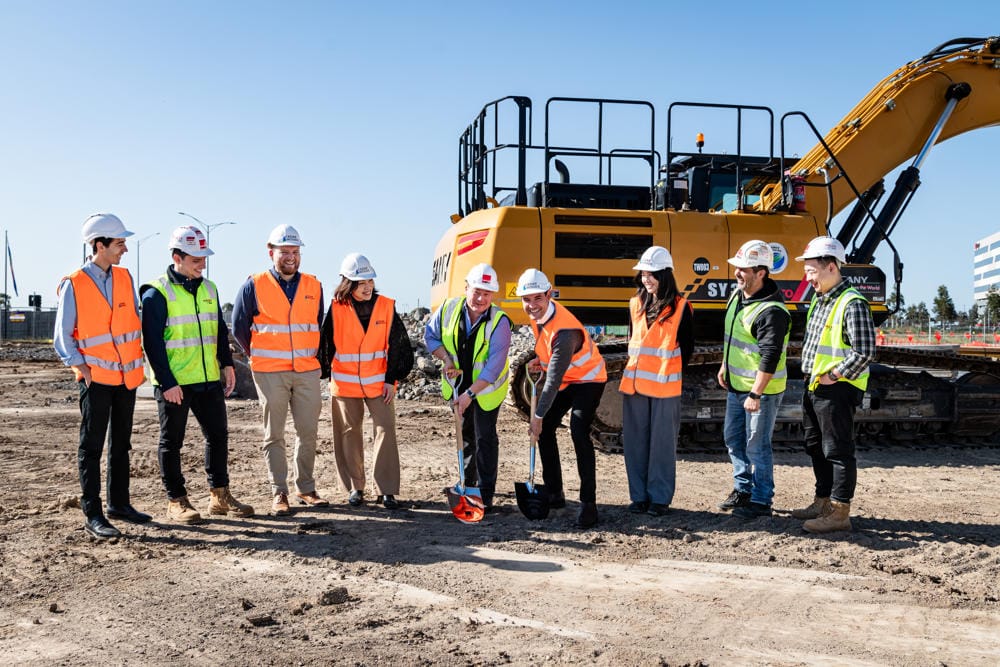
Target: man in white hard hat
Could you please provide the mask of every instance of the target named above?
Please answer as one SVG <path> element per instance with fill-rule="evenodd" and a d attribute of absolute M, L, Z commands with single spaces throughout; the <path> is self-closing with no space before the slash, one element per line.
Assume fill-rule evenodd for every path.
<path fill-rule="evenodd" d="M 768 274 L 773 267 L 773 251 L 768 243 L 758 240 L 745 242 L 728 262 L 733 266 L 737 285 L 729 300 L 725 317 L 723 361 L 718 372 L 718 382 L 727 392 L 724 438 L 733 467 L 734 489 L 719 507 L 745 520 L 771 515 L 774 486 L 771 437 L 787 381 L 786 352 L 791 326 L 791 319 L 780 290 Z"/>
<path fill-rule="evenodd" d="M 836 239 L 824 236 L 811 240 L 802 255 L 795 259 L 805 263 L 805 277 L 815 292 L 808 314 L 802 354 L 802 371 L 807 384 L 803 399 L 803 420 L 806 452 L 810 455 L 816 481 L 814 501 L 807 507 L 792 511 L 795 518 L 806 519 L 802 527 L 808 532 L 821 533 L 850 530 L 850 506 L 856 486 L 857 474 L 853 428 L 856 407 L 860 405 L 868 383 L 869 367 L 876 355 L 876 334 L 868 301 L 842 276 L 840 268 L 846 261 L 845 248 Z"/>
<path fill-rule="evenodd" d="M 206 439 L 205 466 L 210 492 L 207 514 L 246 518 L 253 515 L 253 508 L 236 500 L 229 489 L 228 460 L 228 429 L 225 399 L 235 387 L 235 377 L 226 324 L 215 284 L 202 276 L 208 256 L 214 254 L 200 229 L 192 226 L 175 228 L 168 244 L 173 262 L 163 275 L 141 288 L 143 344 L 151 368 L 160 425 L 158 456 L 162 481 L 168 497 L 167 518 L 182 524 L 201 523 L 202 517 L 190 502 L 181 467 L 180 451 L 183 445 L 189 412 L 194 414 Z"/>
<path fill-rule="evenodd" d="M 531 415 L 529 428 L 532 435 L 538 438 L 538 447 L 543 469 L 543 479 L 550 496 L 550 507 L 557 508 L 565 506 L 562 475 L 556 436 L 556 431 L 566 413 L 571 411 L 570 430 L 575 450 L 580 481 L 580 496 L 581 508 L 576 520 L 576 526 L 585 529 L 596 525 L 599 519 L 596 501 L 596 464 L 593 444 L 590 438 L 590 428 L 603 393 L 607 378 L 604 360 L 590 336 L 576 317 L 552 298 L 552 286 L 545 274 L 536 269 L 527 269 L 519 278 L 516 291 L 528 316 L 536 340 L 535 349 L 537 356 L 529 365 L 529 370 L 543 369 L 546 373 L 545 383 L 537 401 L 535 414 Z"/>
<path fill-rule="evenodd" d="M 496 483 L 499 443 L 496 427 L 498 415 L 509 385 L 509 363 L 508 358 L 511 336 L 511 319 L 491 302 L 499 288 L 496 271 L 489 264 L 481 263 L 472 267 L 466 275 L 465 296 L 448 299 L 433 313 L 425 328 L 425 341 L 428 351 L 443 363 L 443 373 L 450 379 L 461 373 L 456 402 L 458 411 L 463 417 L 462 435 L 464 444 L 465 476 L 468 485 L 479 488 L 487 512 L 494 511 L 493 501 Z M 446 400 L 453 400 L 451 385 L 442 378 L 442 394 Z"/>
<path fill-rule="evenodd" d="M 322 406 L 320 386 L 320 364 L 317 357 L 324 306 L 322 284 L 315 276 L 300 272 L 302 239 L 294 227 L 284 224 L 274 228 L 268 237 L 267 246 L 272 265 L 271 269 L 250 276 L 240 289 L 233 306 L 233 336 L 247 355 L 263 413 L 264 442 L 263 451 L 269 477 L 273 512 L 277 517 L 290 514 L 285 430 L 289 408 L 297 434 L 293 458 L 295 469 L 295 497 L 307 507 L 327 506 L 329 502 L 317 495 L 314 474 L 318 422 Z"/>
<path fill-rule="evenodd" d="M 80 501 L 85 518 L 85 529 L 93 538 L 106 539 L 120 536 L 120 532 L 108 522 L 108 517 L 139 523 L 149 522 L 150 515 L 137 511 L 130 502 L 130 450 L 136 389 L 144 380 L 144 366 L 140 339 L 141 327 L 131 273 L 118 265 L 127 250 L 125 238 L 133 235 L 115 215 L 103 213 L 90 216 L 83 225 L 82 237 L 93 253 L 84 266 L 63 279 L 60 288 L 53 344 L 63 362 L 72 368 L 78 384 L 80 410 L 82 419 L 77 459 L 79 478 L 82 490 Z M 106 436 L 108 441 L 107 508 L 101 505 L 101 459 Z"/>

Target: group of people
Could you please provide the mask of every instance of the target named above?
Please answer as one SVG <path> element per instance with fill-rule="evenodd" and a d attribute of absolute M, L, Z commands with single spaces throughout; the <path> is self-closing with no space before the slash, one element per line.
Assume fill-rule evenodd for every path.
<path fill-rule="evenodd" d="M 212 252 L 198 227 L 175 228 L 169 244 L 172 263 L 162 275 L 135 291 L 130 272 L 119 266 L 131 233 L 114 214 L 98 214 L 86 219 L 81 235 L 92 251 L 92 259 L 61 282 L 54 346 L 78 380 L 81 423 L 78 463 L 86 531 L 100 540 L 121 535 L 108 518 L 143 524 L 152 517 L 132 507 L 129 490 L 129 455 L 136 390 L 148 373 L 154 387 L 160 427 L 158 457 L 169 521 L 190 525 L 204 520 L 189 498 L 180 458 L 189 413 L 193 413 L 205 438 L 204 465 L 210 492 L 206 513 L 249 518 L 255 509 L 235 498 L 229 488 L 226 398 L 235 388 L 234 364 L 217 289 L 202 273 Z M 374 430 L 373 479 L 378 503 L 389 510 L 399 508 L 400 464 L 395 425 L 394 391 L 413 366 L 413 350 L 394 302 L 374 289 L 375 272 L 367 257 L 354 252 L 345 257 L 329 308 L 317 277 L 300 272 L 302 239 L 293 226 L 279 225 L 267 238 L 271 267 L 246 279 L 233 305 L 232 335 L 247 355 L 262 410 L 263 446 L 274 515 L 289 515 L 291 498 L 311 508 L 330 504 L 317 493 L 314 469 L 323 380 L 329 377 L 336 466 L 351 507 L 365 503 L 364 414 L 367 408 Z M 864 393 L 876 338 L 867 302 L 840 274 L 845 248 L 833 238 L 818 237 L 799 258 L 815 294 L 809 313 L 801 367 L 809 382 L 803 401 L 806 446 L 817 481 L 812 504 L 793 513 L 811 533 L 847 530 L 856 477 L 852 416 Z M 683 371 L 694 350 L 693 309 L 677 288 L 670 251 L 654 245 L 634 265 L 636 293 L 631 299 L 628 359 L 619 387 L 623 395 L 623 440 L 631 513 L 667 514 L 674 496 Z M 769 243 L 750 240 L 731 258 L 737 285 L 726 311 L 723 359 L 717 382 L 728 391 L 724 438 L 734 469 L 734 489 L 720 506 L 745 519 L 770 515 L 774 492 L 771 435 L 787 379 L 786 350 L 792 321 L 770 272 L 774 260 Z M 496 420 L 510 383 L 511 319 L 492 301 L 500 286 L 493 267 L 479 263 L 466 274 L 464 295 L 446 300 L 429 318 L 424 332 L 428 351 L 442 362 L 442 393 L 461 418 L 465 483 L 480 489 L 486 513 L 494 511 L 499 449 Z M 515 287 L 534 334 L 536 355 L 527 370 L 545 375 L 528 428 L 541 456 L 544 487 L 551 508 L 566 507 L 556 430 L 568 412 L 580 485 L 578 528 L 597 525 L 595 454 L 589 431 L 607 383 L 605 364 L 596 344 L 577 318 L 553 298 L 552 284 L 535 268 L 522 272 Z M 291 488 L 285 434 L 289 411 L 296 431 Z M 107 505 L 101 503 L 100 465 L 107 440 Z"/>

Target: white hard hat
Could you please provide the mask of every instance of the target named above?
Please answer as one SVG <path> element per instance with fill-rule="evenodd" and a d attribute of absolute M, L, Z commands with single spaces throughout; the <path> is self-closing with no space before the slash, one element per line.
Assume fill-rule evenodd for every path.
<path fill-rule="evenodd" d="M 523 296 L 547 292 L 552 286 L 545 274 L 538 270 L 532 268 L 524 271 L 519 278 L 516 289 L 516 296 Z"/>
<path fill-rule="evenodd" d="M 208 246 L 205 236 L 201 230 L 193 226 L 182 226 L 173 230 L 168 246 L 169 249 L 176 249 L 195 257 L 207 257 L 215 254 Z"/>
<path fill-rule="evenodd" d="M 296 229 L 290 225 L 283 224 L 274 228 L 269 235 L 267 243 L 272 246 L 304 246 L 300 236 Z"/>
<path fill-rule="evenodd" d="M 666 248 L 659 246 L 652 246 L 643 253 L 638 263 L 631 268 L 637 271 L 647 271 L 651 272 L 660 271 L 674 266 L 672 256 Z"/>
<path fill-rule="evenodd" d="M 727 260 L 729 264 L 739 268 L 751 268 L 762 266 L 769 270 L 773 269 L 773 250 L 769 244 L 763 241 L 757 240 L 752 240 L 743 244 L 736 253 L 734 257 Z"/>
<path fill-rule="evenodd" d="M 82 229 L 82 235 L 84 243 L 89 243 L 98 238 L 125 238 L 133 235 L 133 232 L 126 230 L 125 226 L 117 216 L 107 213 L 100 213 L 89 216 L 84 223 Z"/>
<path fill-rule="evenodd" d="M 801 256 L 795 257 L 796 261 L 801 261 L 809 259 L 814 259 L 828 256 L 836 258 L 840 264 L 846 263 L 846 253 L 844 247 L 837 239 L 827 236 L 820 236 L 810 241 L 807 245 Z"/>
<path fill-rule="evenodd" d="M 489 264 L 481 263 L 472 267 L 469 271 L 465 279 L 468 285 L 476 289 L 481 289 L 496 293 L 499 289 L 497 275 L 494 269 Z"/>
<path fill-rule="evenodd" d="M 378 276 L 367 258 L 359 253 L 350 253 L 343 259 L 340 269 L 340 275 L 350 280 L 355 281 L 374 279 Z"/>

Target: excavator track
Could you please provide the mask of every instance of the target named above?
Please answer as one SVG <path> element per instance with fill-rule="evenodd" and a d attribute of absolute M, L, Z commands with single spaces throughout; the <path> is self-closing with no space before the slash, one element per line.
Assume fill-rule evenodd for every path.
<path fill-rule="evenodd" d="M 901 447 L 919 449 L 949 446 L 981 448 L 1000 446 L 1000 362 L 995 356 L 958 353 L 956 345 L 933 349 L 879 346 L 877 363 L 872 365 L 869 387 L 855 416 L 858 448 Z M 726 451 L 722 437 L 727 391 L 718 386 L 716 376 L 722 357 L 722 346 L 697 346 L 685 371 L 679 449 L 689 453 Z M 616 389 L 627 360 L 627 343 L 616 341 L 599 345 L 606 364 L 609 382 L 591 430 L 596 448 L 608 453 L 621 453 L 622 397 Z M 792 343 L 789 348 L 789 381 L 775 427 L 773 442 L 775 451 L 800 451 L 802 446 L 802 396 L 804 388 L 799 359 L 801 343 Z M 529 404 L 524 365 L 535 355 L 528 353 L 513 361 L 514 379 L 509 401 L 526 418 Z"/>

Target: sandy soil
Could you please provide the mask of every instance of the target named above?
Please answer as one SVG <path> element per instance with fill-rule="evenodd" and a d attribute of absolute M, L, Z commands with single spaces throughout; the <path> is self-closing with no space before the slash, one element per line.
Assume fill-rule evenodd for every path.
<path fill-rule="evenodd" d="M 126 536 L 109 544 L 92 541 L 83 531 L 75 459 L 79 414 L 71 375 L 56 362 L 3 361 L 0 365 L 0 649 L 3 664 L 536 664 L 575 663 L 609 665 L 996 665 L 1000 661 L 1000 450 L 957 446 L 920 450 L 893 449 L 863 452 L 853 533 L 829 537 L 808 536 L 787 514 L 745 523 L 714 508 L 731 488 L 731 469 L 725 454 L 682 456 L 673 511 L 662 519 L 628 514 L 624 464 L 620 456 L 598 455 L 598 497 L 602 521 L 596 530 L 573 530 L 576 503 L 540 522 L 528 522 L 517 510 L 512 484 L 527 477 L 526 427 L 507 408 L 501 418 L 500 512 L 475 526 L 453 519 L 440 489 L 455 482 L 449 415 L 439 401 L 399 402 L 404 510 L 390 512 L 374 505 L 351 509 L 336 482 L 327 409 L 317 467 L 320 491 L 336 502 L 325 510 L 298 510 L 292 517 L 271 517 L 256 402 L 230 401 L 232 474 L 234 494 L 258 507 L 258 517 L 183 528 L 162 522 L 166 503 L 157 473 L 155 402 L 140 399 L 134 429 L 132 502 L 156 517 L 145 527 L 118 523 Z M 789 508 L 810 499 L 812 475 L 803 454 L 779 453 L 776 508 Z M 190 489 L 201 505 L 207 498 L 199 432 L 191 426 L 184 462 Z M 569 496 L 575 495 L 575 466 L 567 432 L 560 435 Z"/>

